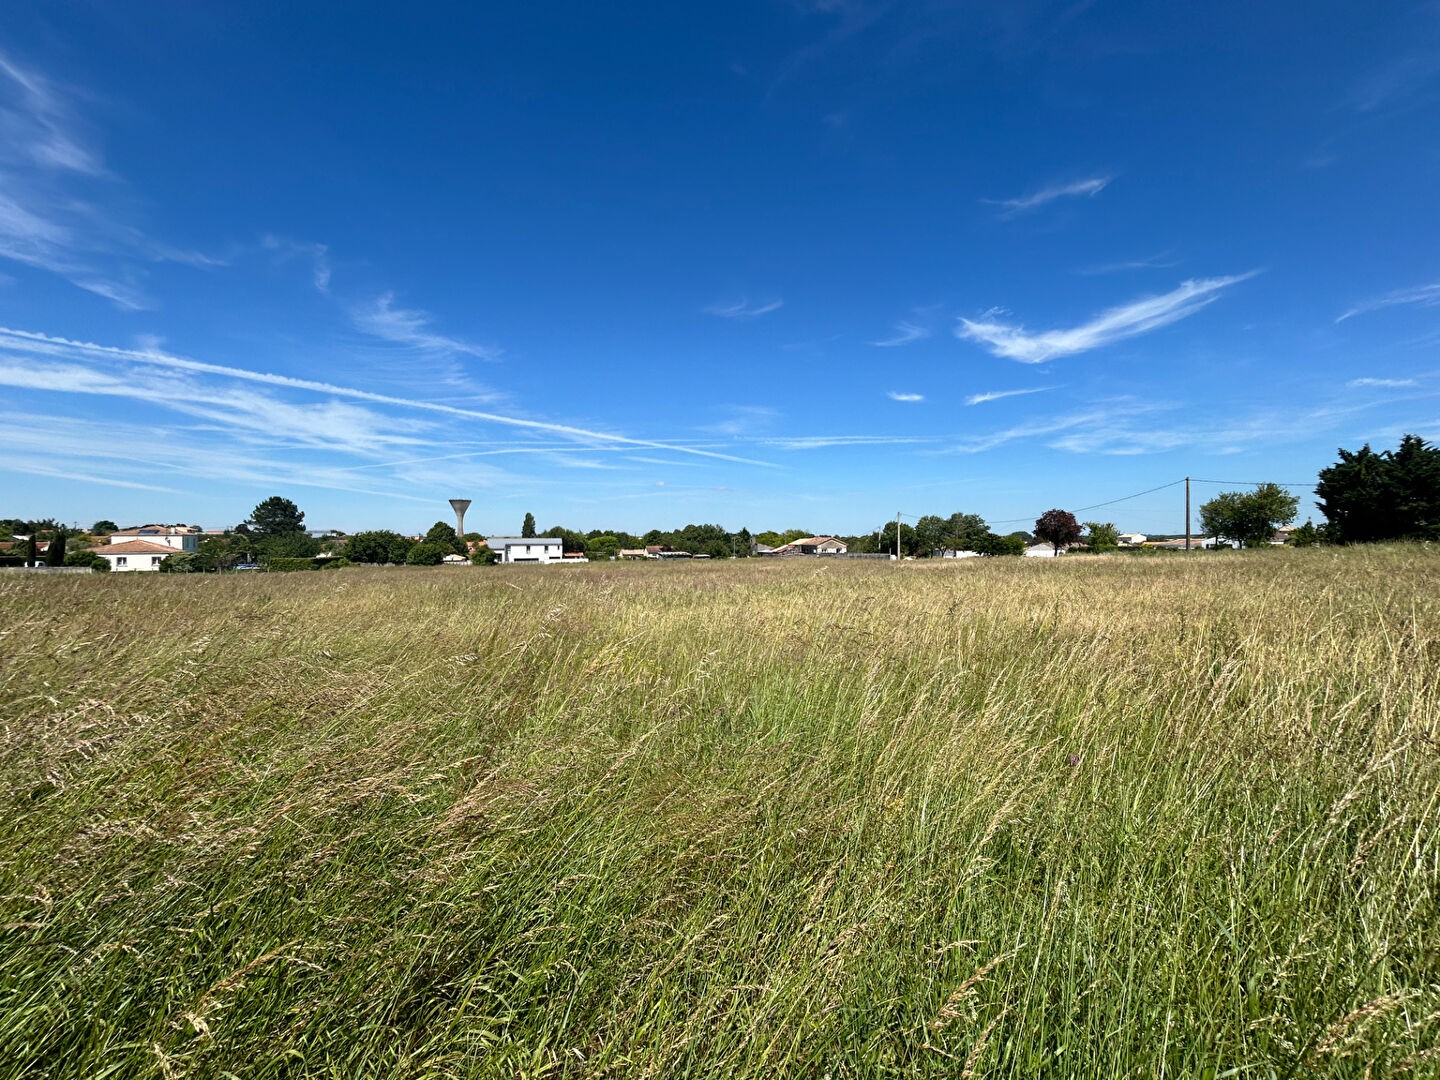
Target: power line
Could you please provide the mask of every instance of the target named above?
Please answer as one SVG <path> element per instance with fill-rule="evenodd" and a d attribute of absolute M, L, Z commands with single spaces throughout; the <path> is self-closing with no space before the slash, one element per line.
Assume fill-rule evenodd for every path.
<path fill-rule="evenodd" d="M 1185 481 L 1182 479 L 1131 495 L 1080 508 L 1074 512 L 1079 513 L 1111 505 L 1179 485 Z"/>
<path fill-rule="evenodd" d="M 1287 488 L 1298 487 L 1314 487 L 1313 482 L 1280 482 L 1268 481 L 1260 482 L 1212 480 L 1192 478 L 1192 483 L 1202 483 L 1221 484 L 1239 486 L 1260 486 L 1266 483 L 1275 483 L 1279 486 Z"/>
<path fill-rule="evenodd" d="M 1071 512 L 1075 515 L 1125 502 L 1184 484 L 1185 477 L 1140 492 L 1078 508 Z M 1266 483 L 1275 483 L 1284 488 L 1299 488 L 1314 487 L 1311 482 L 1238 481 L 1216 480 L 1191 478 L 1191 482 L 1237 486 L 1260 486 Z M 989 521 L 989 525 L 998 525 L 1022 523 L 1034 520 L 1028 517 L 1008 519 L 997 519 Z M 900 513 L 896 516 L 917 521 L 922 516 L 909 513 Z M 1163 512 L 1158 510 L 1146 510 L 1147 513 Z"/>
<path fill-rule="evenodd" d="M 1180 485 L 1185 482 L 1183 478 L 1147 490 L 1111 500 L 1079 508 L 1072 513 L 1083 513 L 1087 511 L 1112 505 Z M 1014 519 L 1001 519 L 994 522 L 994 524 L 1004 524 L 1022 522 L 1032 520 L 1028 518 L 1018 518 Z"/>

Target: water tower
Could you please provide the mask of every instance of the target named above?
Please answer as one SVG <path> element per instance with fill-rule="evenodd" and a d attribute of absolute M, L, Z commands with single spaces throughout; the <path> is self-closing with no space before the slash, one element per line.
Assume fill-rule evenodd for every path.
<path fill-rule="evenodd" d="M 457 531 L 457 536 L 463 537 L 465 533 L 464 526 L 464 514 L 471 504 L 471 500 L 467 499 L 450 499 L 449 502 L 456 515 Z"/>

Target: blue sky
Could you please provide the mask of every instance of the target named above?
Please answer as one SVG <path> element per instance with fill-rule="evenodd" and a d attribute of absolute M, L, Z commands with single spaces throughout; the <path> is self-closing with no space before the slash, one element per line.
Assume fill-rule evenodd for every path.
<path fill-rule="evenodd" d="M 694 4 L 145 4 L 14 0 L 0 29 L 0 515 L 233 525 L 271 493 L 294 498 L 314 527 L 419 529 L 448 516 L 447 497 L 472 497 L 471 528 L 513 533 L 528 509 L 544 524 L 642 530 L 697 522 L 852 533 L 903 513 L 977 512 L 1013 529 L 1053 506 L 1080 509 L 1182 478 L 1310 484 L 1340 446 L 1393 445 L 1405 431 L 1440 438 L 1440 5 L 1427 4 L 873 3 L 855 0 Z M 1081 514 L 1150 533 L 1184 528 L 1179 488 Z"/>

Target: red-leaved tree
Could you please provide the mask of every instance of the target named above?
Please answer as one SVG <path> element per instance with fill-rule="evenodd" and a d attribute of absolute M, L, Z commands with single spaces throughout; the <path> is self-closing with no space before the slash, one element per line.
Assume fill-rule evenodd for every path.
<path fill-rule="evenodd" d="M 1057 555 L 1061 548 L 1079 540 L 1082 532 L 1081 527 L 1072 513 L 1059 509 L 1052 509 L 1047 511 L 1036 520 L 1034 532 L 1038 539 L 1051 544 Z"/>

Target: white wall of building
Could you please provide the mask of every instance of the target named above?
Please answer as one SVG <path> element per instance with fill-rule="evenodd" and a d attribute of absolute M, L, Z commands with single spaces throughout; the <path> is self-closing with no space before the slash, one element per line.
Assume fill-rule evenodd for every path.
<path fill-rule="evenodd" d="M 156 553 L 110 553 L 101 547 L 94 549 L 94 553 L 106 559 L 110 564 L 111 572 L 150 572 L 159 570 L 160 563 L 166 556 Z"/>
<path fill-rule="evenodd" d="M 502 563 L 532 563 L 545 564 L 563 561 L 563 542 L 557 538 L 487 538 L 487 545 L 498 553 Z"/>

